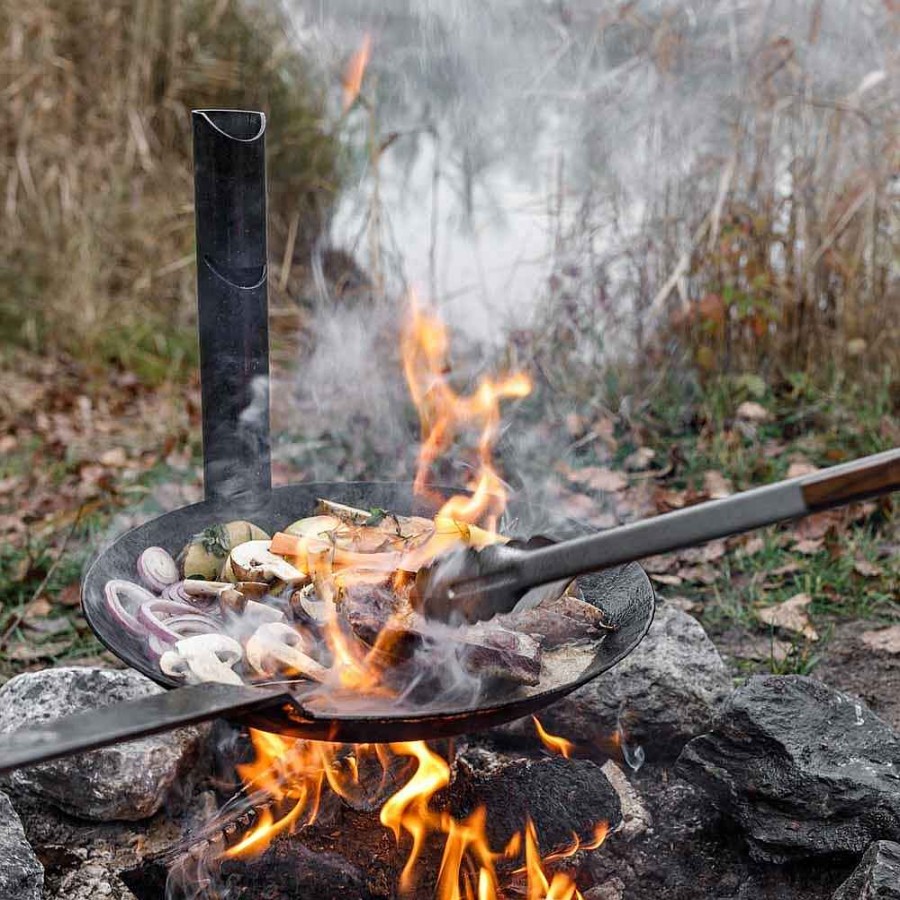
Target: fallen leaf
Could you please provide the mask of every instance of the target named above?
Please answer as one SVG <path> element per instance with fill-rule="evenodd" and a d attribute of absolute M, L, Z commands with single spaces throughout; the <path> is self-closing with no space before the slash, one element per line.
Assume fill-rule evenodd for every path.
<path fill-rule="evenodd" d="M 103 466 L 114 467 L 124 467 L 127 463 L 127 455 L 123 447 L 116 447 L 108 450 L 99 456 L 99 461 Z"/>
<path fill-rule="evenodd" d="M 881 629 L 865 631 L 860 636 L 861 641 L 868 647 L 874 650 L 895 654 L 900 654 L 900 624 Z"/>
<path fill-rule="evenodd" d="M 646 447 L 639 447 L 625 458 L 624 463 L 625 469 L 629 471 L 642 471 L 648 469 L 657 454 L 653 449 Z"/>
<path fill-rule="evenodd" d="M 715 570 L 712 566 L 706 565 L 698 565 L 678 569 L 677 576 L 684 581 L 700 583 L 706 585 L 712 585 L 717 579 L 717 575 Z"/>
<path fill-rule="evenodd" d="M 52 605 L 48 599 L 43 596 L 39 596 L 27 606 L 23 612 L 23 620 L 27 620 L 47 616 L 52 610 Z"/>
<path fill-rule="evenodd" d="M 665 602 L 669 605 L 687 613 L 692 613 L 700 608 L 700 604 L 693 601 L 685 597 L 679 596 L 667 598 Z"/>
<path fill-rule="evenodd" d="M 571 481 L 585 485 L 593 490 L 601 492 L 618 492 L 628 486 L 628 479 L 623 473 L 614 471 L 604 467 L 590 466 L 579 470 L 572 470 L 567 474 Z"/>
<path fill-rule="evenodd" d="M 809 619 L 807 609 L 812 601 L 811 595 L 800 593 L 776 605 L 762 608 L 756 610 L 756 617 L 765 624 L 799 634 L 812 641 L 818 640 L 819 636 Z"/>
<path fill-rule="evenodd" d="M 803 566 L 797 562 L 791 561 L 771 570 L 768 575 L 777 577 L 781 577 L 785 575 L 794 574 L 802 570 Z"/>
<path fill-rule="evenodd" d="M 681 491 L 672 489 L 660 490 L 655 493 L 655 504 L 658 510 L 662 512 L 667 510 L 684 508 L 687 504 L 687 491 Z"/>
<path fill-rule="evenodd" d="M 793 478 L 811 474 L 819 471 L 818 467 L 804 460 L 797 460 L 791 463 L 787 471 L 787 478 Z"/>
<path fill-rule="evenodd" d="M 6 655 L 7 659 L 19 662 L 30 662 L 42 659 L 53 659 L 71 646 L 71 641 L 58 641 L 38 645 L 25 643 L 20 643 L 12 647 Z"/>
<path fill-rule="evenodd" d="M 80 605 L 80 586 L 77 581 L 68 585 L 61 590 L 57 598 L 57 602 L 66 607 L 76 607 Z"/>
<path fill-rule="evenodd" d="M 673 555 L 663 554 L 649 557 L 643 560 L 641 564 L 645 571 L 649 574 L 663 574 L 671 571 L 678 565 L 678 559 Z"/>
<path fill-rule="evenodd" d="M 656 573 L 651 573 L 650 578 L 654 581 L 661 584 L 671 586 L 678 586 L 682 584 L 682 580 L 679 576 L 675 575 Z"/>
<path fill-rule="evenodd" d="M 761 552 L 765 549 L 765 542 L 763 538 L 757 536 L 753 536 L 746 540 L 740 548 L 738 552 L 740 556 L 746 557 L 755 555 Z"/>
<path fill-rule="evenodd" d="M 683 550 L 678 553 L 678 559 L 682 562 L 697 565 L 714 562 L 724 557 L 727 551 L 727 546 L 725 541 L 721 539 L 717 539 L 709 542 L 699 547 L 693 547 Z"/>
<path fill-rule="evenodd" d="M 72 630 L 72 623 L 65 617 L 38 617 L 34 618 L 26 619 L 24 623 L 28 629 L 42 635 L 52 636 L 61 634 Z"/>
<path fill-rule="evenodd" d="M 705 473 L 703 477 L 703 483 L 704 489 L 711 499 L 721 499 L 730 496 L 733 492 L 733 488 L 731 482 L 720 471 L 714 470 L 710 470 Z"/>
<path fill-rule="evenodd" d="M 793 547 L 794 551 L 803 555 L 814 555 L 821 551 L 824 546 L 824 537 L 817 539 L 806 539 L 798 541 Z"/>
<path fill-rule="evenodd" d="M 745 421 L 752 422 L 766 422 L 770 417 L 768 410 L 759 403 L 755 401 L 744 401 L 738 407 L 736 413 L 736 417 Z"/>
<path fill-rule="evenodd" d="M 768 638 L 757 636 L 748 636 L 730 651 L 738 658 L 762 662 L 771 660 L 782 662 L 787 658 L 792 648 L 791 643 L 777 638 Z"/>
<path fill-rule="evenodd" d="M 854 563 L 854 571 L 863 576 L 869 578 L 879 577 L 883 574 L 883 570 L 878 566 L 865 559 L 857 559 Z"/>

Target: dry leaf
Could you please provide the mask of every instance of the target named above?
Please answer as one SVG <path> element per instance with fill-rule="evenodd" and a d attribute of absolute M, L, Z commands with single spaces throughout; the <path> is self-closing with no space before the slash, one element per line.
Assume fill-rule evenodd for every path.
<path fill-rule="evenodd" d="M 875 650 L 895 654 L 900 654 L 900 623 L 883 629 L 865 631 L 861 635 L 861 640 L 868 648 Z"/>
<path fill-rule="evenodd" d="M 878 566 L 865 559 L 857 559 L 854 564 L 854 571 L 863 576 L 869 578 L 879 577 L 883 574 L 883 570 Z"/>
<path fill-rule="evenodd" d="M 731 482 L 720 471 L 714 470 L 710 470 L 705 473 L 703 477 L 703 483 L 704 489 L 711 499 L 720 499 L 730 496 L 733 492 L 733 488 Z"/>
<path fill-rule="evenodd" d="M 744 401 L 738 407 L 736 413 L 737 418 L 749 422 L 766 422 L 770 417 L 769 411 L 759 403 L 755 401 Z"/>
<path fill-rule="evenodd" d="M 671 586 L 678 586 L 682 584 L 682 579 L 676 575 L 657 573 L 651 573 L 650 578 L 654 581 L 661 584 Z"/>
<path fill-rule="evenodd" d="M 127 455 L 123 447 L 116 447 L 108 450 L 99 456 L 99 461 L 103 466 L 114 467 L 124 467 L 127 463 Z"/>
<path fill-rule="evenodd" d="M 624 461 L 625 469 L 629 471 L 641 471 L 645 470 L 649 467 L 656 455 L 653 449 L 646 447 L 640 447 L 632 453 L 628 455 Z"/>
<path fill-rule="evenodd" d="M 742 659 L 764 662 L 771 660 L 782 662 L 787 658 L 792 648 L 791 643 L 775 638 L 768 638 L 756 636 L 748 636 L 732 650 L 734 655 Z"/>
<path fill-rule="evenodd" d="M 712 585 L 717 579 L 717 575 L 715 570 L 712 566 L 706 565 L 699 565 L 695 566 L 680 568 L 677 573 L 678 577 L 685 581 L 700 583 L 706 585 Z"/>
<path fill-rule="evenodd" d="M 66 617 L 57 617 L 53 618 L 45 617 L 38 617 L 36 618 L 26 619 L 24 623 L 27 628 L 41 635 L 50 636 L 58 635 L 72 630 L 72 624 Z"/>
<path fill-rule="evenodd" d="M 780 577 L 802 571 L 803 567 L 799 563 L 792 561 L 773 569 L 767 573 L 769 576 Z"/>
<path fill-rule="evenodd" d="M 793 547 L 794 551 L 803 555 L 815 555 L 824 547 L 824 537 L 817 539 L 806 539 L 798 541 Z"/>
<path fill-rule="evenodd" d="M 804 460 L 796 460 L 790 463 L 787 473 L 787 478 L 793 478 L 811 474 L 819 471 L 818 467 Z"/>
<path fill-rule="evenodd" d="M 58 641 L 39 645 L 22 643 L 15 644 L 8 652 L 6 657 L 10 660 L 20 662 L 30 662 L 43 659 L 51 659 L 59 655 L 71 646 L 71 641 Z"/>
<path fill-rule="evenodd" d="M 761 552 L 765 549 L 765 542 L 763 538 L 757 536 L 753 536 L 745 541 L 738 551 L 740 556 L 750 556 L 755 555 Z"/>
<path fill-rule="evenodd" d="M 70 607 L 77 607 L 80 603 L 80 587 L 78 582 L 74 582 L 61 590 L 57 598 L 57 602 L 63 606 Z"/>
<path fill-rule="evenodd" d="M 812 601 L 811 595 L 800 593 L 777 605 L 758 609 L 756 613 L 757 618 L 765 624 L 799 634 L 812 641 L 818 640 L 819 636 L 809 619 L 807 609 Z"/>
<path fill-rule="evenodd" d="M 649 574 L 663 574 L 671 571 L 678 565 L 678 559 L 675 555 L 663 554 L 649 557 L 643 560 L 641 564 L 645 571 Z"/>
<path fill-rule="evenodd" d="M 52 605 L 48 599 L 43 596 L 39 596 L 26 607 L 23 613 L 23 620 L 27 620 L 47 616 L 52 610 Z"/>
<path fill-rule="evenodd" d="M 665 602 L 669 605 L 687 613 L 692 613 L 700 608 L 700 604 L 681 596 L 677 596 L 675 597 L 667 598 Z"/>
<path fill-rule="evenodd" d="M 614 471 L 604 467 L 590 466 L 579 470 L 570 471 L 567 476 L 574 482 L 583 484 L 595 491 L 604 492 L 618 492 L 628 486 L 628 479 L 623 473 Z"/>

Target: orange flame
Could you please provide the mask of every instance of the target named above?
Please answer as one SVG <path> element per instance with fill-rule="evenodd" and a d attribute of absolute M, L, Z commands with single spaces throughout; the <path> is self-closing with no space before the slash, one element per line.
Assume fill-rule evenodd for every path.
<path fill-rule="evenodd" d="M 382 804 L 380 822 L 392 831 L 399 845 L 405 836 L 412 842 L 400 878 L 400 893 L 407 894 L 414 890 L 417 864 L 428 840 L 441 839 L 445 842 L 434 896 L 439 900 L 501 900 L 496 863 L 500 859 L 514 860 L 524 853 L 524 863 L 512 876 L 524 876 L 526 900 L 584 900 L 571 876 L 561 871 L 548 876 L 546 865 L 570 858 L 578 851 L 596 849 L 604 842 L 609 829 L 605 821 L 597 824 L 592 839 L 583 843 L 574 833 L 571 845 L 541 857 L 535 825 L 529 817 L 522 832 L 516 833 L 501 851 L 492 851 L 487 836 L 487 812 L 482 806 L 460 821 L 445 810 L 435 810 L 430 804 L 436 794 L 450 784 L 450 765 L 422 741 L 386 745 L 344 745 L 291 739 L 250 729 L 256 755 L 255 761 L 237 768 L 247 787 L 263 791 L 282 806 L 288 801 L 288 811 L 276 817 L 267 808 L 240 841 L 225 852 L 228 857 L 256 856 L 263 852 L 277 836 L 313 824 L 318 816 L 323 790 L 327 788 L 346 800 L 365 790 L 360 772 L 377 764 L 383 774 L 377 789 L 383 791 L 388 770 L 397 757 L 407 757 L 417 765 L 408 781 Z"/>
<path fill-rule="evenodd" d="M 410 394 L 419 413 L 421 429 L 421 444 L 414 487 L 417 492 L 424 493 L 431 466 L 442 455 L 448 451 L 462 431 L 468 428 L 477 431 L 478 471 L 469 485 L 472 495 L 452 497 L 440 511 L 439 517 L 467 523 L 483 522 L 493 531 L 504 508 L 507 495 L 505 484 L 492 466 L 492 453 L 500 431 L 500 400 L 522 398 L 531 392 L 531 380 L 523 373 L 514 373 L 495 379 L 482 377 L 472 395 L 464 396 L 455 391 L 449 381 L 449 339 L 445 325 L 437 316 L 422 309 L 413 293 L 410 297 L 410 317 L 401 342 L 404 371 Z"/>
<path fill-rule="evenodd" d="M 552 752 L 560 754 L 566 759 L 570 758 L 572 750 L 574 749 L 574 744 L 566 739 L 561 737 L 549 734 L 544 728 L 536 716 L 531 716 L 539 738 L 546 748 Z"/>
<path fill-rule="evenodd" d="M 342 78 L 343 98 L 343 108 L 344 114 L 350 109 L 358 97 L 362 86 L 362 82 L 369 62 L 371 53 L 371 35 L 366 33 L 358 50 L 353 54 L 346 67 Z"/>

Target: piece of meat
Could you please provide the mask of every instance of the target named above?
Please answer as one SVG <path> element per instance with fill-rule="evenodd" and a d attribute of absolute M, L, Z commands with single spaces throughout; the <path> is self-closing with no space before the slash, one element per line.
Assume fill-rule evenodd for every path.
<path fill-rule="evenodd" d="M 541 672 L 541 647 L 536 639 L 525 633 L 510 630 L 492 622 L 483 623 L 460 629 L 461 659 L 469 672 L 485 678 L 498 679 L 519 684 L 532 686 L 539 684 Z"/>
<path fill-rule="evenodd" d="M 591 604 L 569 594 L 564 594 L 545 601 L 532 609 L 498 616 L 491 620 L 506 628 L 537 637 L 545 649 L 580 640 L 594 640 L 603 632 L 611 629 L 604 619 L 602 611 Z"/>
<path fill-rule="evenodd" d="M 371 646 L 376 647 L 399 664 L 411 660 L 416 653 L 435 644 L 441 644 L 434 660 L 456 658 L 469 673 L 488 679 L 499 679 L 517 684 L 535 685 L 539 682 L 541 670 L 541 649 L 538 641 L 530 635 L 511 630 L 495 622 L 483 622 L 473 626 L 453 628 L 428 622 L 409 607 L 408 602 L 388 589 L 374 589 L 370 586 L 362 585 L 348 588 L 342 597 L 339 608 L 341 616 L 356 636 Z"/>

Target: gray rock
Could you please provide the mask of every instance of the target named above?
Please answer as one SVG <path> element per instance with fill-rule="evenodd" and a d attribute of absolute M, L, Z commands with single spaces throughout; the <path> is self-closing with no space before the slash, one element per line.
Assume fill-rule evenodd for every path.
<path fill-rule="evenodd" d="M 584 842 L 593 839 L 597 825 L 605 821 L 612 831 L 622 821 L 619 797 L 599 766 L 590 760 L 547 757 L 535 759 L 507 754 L 476 745 L 463 748 L 454 760 L 455 777 L 449 790 L 450 808 L 456 818 L 466 817 L 481 805 L 487 809 L 487 834 L 492 847 L 504 847 L 515 833 L 522 831 L 529 816 L 535 825 L 541 851 L 545 853 L 571 845 L 573 832 Z"/>
<path fill-rule="evenodd" d="M 704 731 L 734 686 L 725 664 L 699 622 L 685 612 L 663 603 L 657 608 L 654 622 L 641 644 L 619 665 L 540 713 L 540 721 L 552 733 L 607 749 L 618 728 L 622 728 L 628 745 L 641 747 L 648 759 L 674 760 L 686 742 Z M 513 725 L 514 732 L 534 732 L 529 719 Z"/>
<path fill-rule="evenodd" d="M 173 785 L 196 764 L 204 731 L 190 728 L 129 742 L 13 772 L 6 780 L 9 791 L 32 794 L 49 801 L 68 814 L 92 820 L 138 820 L 149 817 L 160 809 Z M 135 671 L 74 667 L 65 667 L 21 674 L 0 687 L 0 732 L 12 731 L 81 711 L 160 692 L 161 688 Z"/>
<path fill-rule="evenodd" d="M 889 841 L 878 841 L 869 847 L 859 864 L 847 881 L 840 886 L 833 896 L 832 900 L 900 900 L 900 844 Z"/>
<path fill-rule="evenodd" d="M 6 795 L 0 792 L 0 900 L 40 900 L 43 891 L 44 871 L 27 840 L 20 820 Z"/>
<path fill-rule="evenodd" d="M 814 679 L 798 676 L 755 676 L 732 695 L 709 733 L 687 744 L 677 764 L 678 773 L 706 790 L 723 813 L 734 819 L 743 830 L 754 858 L 775 862 L 840 854 L 859 856 L 876 839 L 900 840 L 900 737 L 857 699 L 829 688 Z"/>

